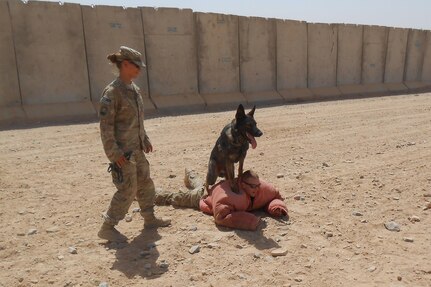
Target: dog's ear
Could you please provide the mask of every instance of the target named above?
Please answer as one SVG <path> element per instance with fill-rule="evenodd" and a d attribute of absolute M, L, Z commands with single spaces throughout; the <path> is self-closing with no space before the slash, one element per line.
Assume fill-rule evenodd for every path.
<path fill-rule="evenodd" d="M 238 120 L 244 119 L 246 116 L 244 108 L 242 104 L 239 104 L 236 114 L 235 118 Z"/>
<path fill-rule="evenodd" d="M 249 116 L 254 117 L 254 114 L 256 106 L 254 106 L 252 110 L 248 113 Z"/>

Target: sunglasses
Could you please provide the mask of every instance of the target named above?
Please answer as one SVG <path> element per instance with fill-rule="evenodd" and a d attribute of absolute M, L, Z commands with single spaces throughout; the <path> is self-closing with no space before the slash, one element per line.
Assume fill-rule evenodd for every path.
<path fill-rule="evenodd" d="M 258 184 L 252 184 L 247 182 L 243 180 L 242 182 L 247 185 L 251 188 L 254 189 L 259 188 L 261 184 L 260 183 Z"/>

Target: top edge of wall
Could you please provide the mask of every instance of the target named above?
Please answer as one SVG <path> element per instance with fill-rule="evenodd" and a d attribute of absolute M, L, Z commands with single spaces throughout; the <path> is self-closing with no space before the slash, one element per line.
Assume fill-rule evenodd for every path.
<path fill-rule="evenodd" d="M 109 9 L 126 10 L 134 10 L 138 9 L 138 10 L 142 7 L 132 7 L 118 6 L 102 5 L 98 5 L 93 4 L 89 5 L 81 5 L 81 7 L 86 8 L 95 9 L 100 8 Z"/>
<path fill-rule="evenodd" d="M 77 3 L 71 3 L 59 1 L 58 2 L 54 1 L 28 1 L 16 0 L 14 1 L 8 0 L 5 1 L 10 2 L 25 5 L 36 5 L 40 6 L 55 5 L 55 4 L 59 6 L 83 6 Z"/>
<path fill-rule="evenodd" d="M 312 22 L 306 22 L 307 24 L 311 25 L 315 25 L 330 26 L 328 27 L 333 26 L 337 26 L 341 24 L 339 23 L 328 23 Z"/>
<path fill-rule="evenodd" d="M 197 11 L 192 13 L 195 13 L 193 14 L 204 15 L 221 15 L 226 16 L 239 17 L 238 15 L 225 13 L 209 12 L 205 12 Z"/>
<path fill-rule="evenodd" d="M 246 18 L 252 20 L 277 20 L 277 18 L 272 17 L 268 17 L 252 16 L 242 16 L 238 15 L 238 17 L 242 18 Z"/>
<path fill-rule="evenodd" d="M 423 31 L 431 31 L 426 29 L 418 28 L 405 27 L 391 26 L 377 25 L 371 24 L 343 23 L 328 23 L 314 22 L 302 20 L 290 19 L 285 19 L 273 17 L 249 16 L 244 16 L 226 13 L 208 12 L 194 11 L 190 8 L 163 7 L 132 6 L 122 6 L 100 5 L 92 4 L 94 5 L 83 5 L 76 3 L 71 3 L 60 1 L 47 1 L 25 0 L 2 0 L 8 2 L 15 2 L 20 3 L 26 5 L 51 5 L 56 4 L 60 6 L 76 6 L 96 8 L 99 7 L 120 7 L 123 9 L 142 9 L 140 8 L 159 10 L 171 10 L 186 11 L 190 11 L 194 13 L 205 14 L 213 14 L 233 16 L 243 17 L 253 19 L 261 19 L 281 21 L 291 21 L 304 23 L 311 24 L 334 25 L 351 25 L 373 27 L 381 27 L 399 29 L 405 29 Z"/>
<path fill-rule="evenodd" d="M 151 7 L 143 6 L 139 6 L 136 8 L 141 8 L 145 9 L 159 11 L 157 10 L 168 11 L 188 11 L 193 12 L 193 10 L 189 8 L 184 8 L 166 7 Z"/>
<path fill-rule="evenodd" d="M 306 24 L 307 22 L 302 20 L 286 19 L 280 19 L 276 18 L 277 21 L 280 22 L 287 22 L 298 23 L 302 23 Z"/>

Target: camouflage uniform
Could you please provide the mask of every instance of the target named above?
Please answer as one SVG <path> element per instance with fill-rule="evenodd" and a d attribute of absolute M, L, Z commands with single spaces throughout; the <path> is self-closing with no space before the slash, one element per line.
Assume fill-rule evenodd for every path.
<path fill-rule="evenodd" d="M 120 182 L 116 174 L 112 172 L 112 177 L 117 190 L 112 199 L 108 210 L 104 215 L 105 222 L 114 225 L 124 218 L 136 195 L 141 210 L 141 214 L 144 218 L 148 215 L 153 214 L 155 190 L 154 184 L 150 176 L 150 170 L 148 161 L 144 154 L 143 149 L 151 144 L 144 128 L 144 113 L 143 100 L 140 94 L 139 89 L 134 83 L 127 85 L 118 78 L 105 88 L 103 95 L 100 101 L 100 108 L 99 112 L 101 137 L 106 155 L 111 162 L 116 162 L 125 152 L 132 151 L 132 155 L 129 161 L 122 167 L 123 177 L 123 182 Z"/>
<path fill-rule="evenodd" d="M 185 191 L 181 190 L 177 192 L 164 191 L 159 189 L 157 189 L 155 197 L 155 205 L 171 205 L 177 207 L 187 207 L 199 209 L 199 203 L 201 199 L 205 193 L 205 189 L 203 181 L 199 178 L 194 170 L 190 170 L 186 169 L 184 181 L 185 185 L 189 190 Z"/>
<path fill-rule="evenodd" d="M 204 195 L 205 188 L 204 186 L 191 190 L 185 191 L 181 190 L 177 192 L 164 191 L 159 189 L 156 191 L 155 200 L 155 205 L 171 205 L 175 207 L 186 207 L 199 209 L 199 203 L 201 199 Z"/>

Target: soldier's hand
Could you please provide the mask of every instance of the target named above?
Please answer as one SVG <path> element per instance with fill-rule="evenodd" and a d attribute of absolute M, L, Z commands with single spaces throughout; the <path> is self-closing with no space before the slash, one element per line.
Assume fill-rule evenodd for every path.
<path fill-rule="evenodd" d="M 120 168 L 124 166 L 127 162 L 128 161 L 124 155 L 123 155 L 115 162 Z"/>
<path fill-rule="evenodd" d="M 147 145 L 146 145 L 144 149 L 144 152 L 147 153 L 152 152 L 153 151 L 153 147 L 151 143 Z"/>
<path fill-rule="evenodd" d="M 146 135 L 145 134 L 144 143 L 144 147 L 143 151 L 146 153 L 152 152 L 153 151 L 153 147 L 150 140 L 149 141 L 149 137 Z"/>

